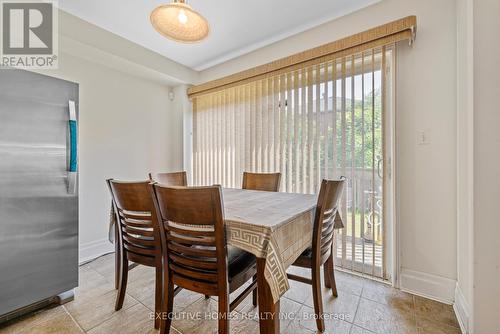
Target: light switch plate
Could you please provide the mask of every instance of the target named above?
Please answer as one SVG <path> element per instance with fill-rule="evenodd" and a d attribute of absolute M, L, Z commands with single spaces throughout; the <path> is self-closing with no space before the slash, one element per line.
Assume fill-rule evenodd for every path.
<path fill-rule="evenodd" d="M 421 131 L 417 131 L 417 145 L 429 145 L 430 143 L 430 135 L 428 130 L 426 131 L 419 130 Z"/>

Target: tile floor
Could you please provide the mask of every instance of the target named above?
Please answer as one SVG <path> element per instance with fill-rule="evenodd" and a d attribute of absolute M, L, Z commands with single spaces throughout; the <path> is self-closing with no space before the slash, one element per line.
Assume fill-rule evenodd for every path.
<path fill-rule="evenodd" d="M 114 260 L 112 254 L 80 267 L 80 284 L 75 293 L 75 300 L 62 306 L 46 309 L 10 322 L 0 325 L 0 334 L 23 333 L 43 333 L 60 334 L 87 333 L 91 334 L 106 333 L 158 333 L 154 330 L 151 316 L 154 303 L 154 270 L 140 266 L 130 272 L 126 298 L 122 310 L 115 312 L 114 307 L 116 292 L 114 288 Z M 326 333 L 345 334 L 401 334 L 405 333 L 426 334 L 459 334 L 460 330 L 451 306 L 401 292 L 383 284 L 337 271 L 336 275 L 339 297 L 334 299 L 330 290 L 323 289 L 324 310 L 327 314 Z M 171 334 L 217 333 L 217 325 L 215 320 L 208 320 L 211 311 L 217 311 L 216 298 L 205 300 L 203 296 L 183 290 L 174 299 L 174 309 L 177 315 L 173 321 Z M 315 321 L 311 316 L 313 312 L 310 286 L 291 281 L 291 288 L 282 299 L 281 306 L 282 317 L 281 324 L 281 333 L 314 333 L 316 329 Z M 231 333 L 258 333 L 258 323 L 255 319 L 256 310 L 251 304 L 250 295 L 232 314 Z M 292 270 L 299 274 L 305 274 L 302 269 Z"/>

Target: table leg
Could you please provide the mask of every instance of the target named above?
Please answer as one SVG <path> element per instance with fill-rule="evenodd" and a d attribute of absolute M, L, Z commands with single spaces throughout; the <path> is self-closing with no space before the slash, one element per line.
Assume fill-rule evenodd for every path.
<path fill-rule="evenodd" d="M 278 301 L 274 304 L 270 288 L 264 276 L 266 259 L 261 258 L 257 258 L 257 272 L 258 296 L 259 314 L 260 318 L 259 322 L 261 334 L 280 334 L 280 321 L 279 317 L 280 307 L 280 302 Z"/>

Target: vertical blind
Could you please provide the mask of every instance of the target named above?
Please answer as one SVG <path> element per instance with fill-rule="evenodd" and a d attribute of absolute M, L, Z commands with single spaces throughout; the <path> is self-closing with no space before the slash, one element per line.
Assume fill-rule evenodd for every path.
<path fill-rule="evenodd" d="M 390 74 L 394 61 L 394 45 L 386 45 L 291 71 L 269 76 L 261 79 L 198 96 L 193 101 L 193 182 L 198 185 L 220 184 L 225 187 L 241 187 L 243 171 L 260 172 L 282 172 L 281 191 L 313 194 L 317 192 L 323 178 L 334 179 L 344 175 L 349 181 L 342 200 L 341 213 L 346 226 L 338 235 L 336 248 L 337 264 L 346 268 L 381 277 L 384 273 L 383 235 L 384 231 L 382 206 L 383 188 L 384 140 L 383 123 L 384 112 L 391 107 L 386 87 L 393 87 Z"/>

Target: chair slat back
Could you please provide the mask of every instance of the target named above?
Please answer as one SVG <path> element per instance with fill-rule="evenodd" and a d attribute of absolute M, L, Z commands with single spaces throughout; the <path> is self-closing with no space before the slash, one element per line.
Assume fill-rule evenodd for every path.
<path fill-rule="evenodd" d="M 153 211 L 154 206 L 149 191 L 149 181 L 135 182 L 123 182 L 110 179 L 107 183 L 113 199 L 118 226 L 119 243 L 122 250 L 126 251 L 128 259 L 134 262 L 152 266 L 155 265 L 155 261 L 161 257 L 161 246 L 159 230 L 156 220 L 156 215 Z"/>
<path fill-rule="evenodd" d="M 187 186 L 187 175 L 185 171 L 181 171 L 183 172 L 160 173 L 149 173 L 149 176 L 150 180 L 154 181 L 160 184 L 167 186 Z"/>
<path fill-rule="evenodd" d="M 313 233 L 313 255 L 323 259 L 329 256 L 331 251 L 333 241 L 335 220 L 339 206 L 340 199 L 345 185 L 345 179 L 339 180 L 323 180 L 322 182 L 317 204 Z"/>
<path fill-rule="evenodd" d="M 242 189 L 254 190 L 275 192 L 279 191 L 280 185 L 281 173 L 255 173 L 243 172 L 243 182 Z"/>
<path fill-rule="evenodd" d="M 154 183 L 151 188 L 156 210 L 164 237 L 162 241 L 167 252 L 169 273 L 172 277 L 174 284 L 200 293 L 217 295 L 220 289 L 227 289 L 228 280 L 227 267 L 227 255 L 224 225 L 224 217 L 221 190 L 221 186 L 201 187 L 168 187 Z"/>

